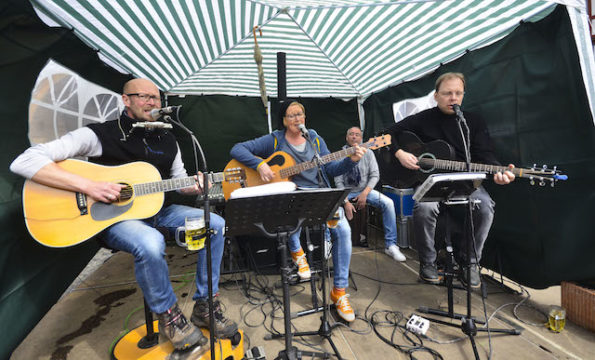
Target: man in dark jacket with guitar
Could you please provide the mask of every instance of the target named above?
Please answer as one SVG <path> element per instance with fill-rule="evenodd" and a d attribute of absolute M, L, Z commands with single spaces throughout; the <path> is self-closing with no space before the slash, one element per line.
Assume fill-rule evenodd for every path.
<path fill-rule="evenodd" d="M 147 79 L 132 79 L 124 85 L 122 98 L 126 109 L 114 120 L 89 125 L 70 132 L 56 140 L 31 147 L 13 161 L 10 167 L 12 171 L 47 187 L 71 191 L 73 203 L 76 196 L 84 198 L 89 210 L 89 217 L 99 215 L 114 217 L 113 213 L 132 211 L 141 200 L 132 197 L 130 202 L 125 201 L 126 190 L 120 173 L 109 181 L 101 181 L 97 175 L 66 170 L 63 160 L 78 157 L 87 157 L 93 162 L 105 165 L 121 165 L 139 161 L 152 164 L 159 172 L 162 178 L 179 180 L 183 185 L 175 187 L 183 194 L 194 195 L 202 192 L 196 181 L 196 177 L 187 177 L 188 183 L 180 180 L 187 176 L 176 139 L 166 128 L 157 128 L 152 110 L 161 108 L 160 92 L 156 85 Z M 159 332 L 172 342 L 175 349 L 192 348 L 193 354 L 204 353 L 209 348 L 207 339 L 197 327 L 209 327 L 207 260 L 205 247 L 197 252 L 196 284 L 197 289 L 192 299 L 196 300 L 190 323 L 179 308 L 169 277 L 168 267 L 165 257 L 165 243 L 163 234 L 155 228 L 164 228 L 171 232 L 184 225 L 186 217 L 202 217 L 204 213 L 202 209 L 173 204 L 164 206 L 153 216 L 147 219 L 137 218 L 116 222 L 102 231 L 102 239 L 108 247 L 130 253 L 134 256 L 136 279 L 150 308 L 159 317 Z M 223 233 L 224 219 L 211 213 L 210 226 L 214 233 L 211 237 L 213 280 L 213 293 L 218 291 L 219 270 L 223 252 L 224 242 Z M 214 301 L 215 335 L 231 338 L 237 331 L 237 324 L 223 316 L 218 299 Z M 94 214 L 94 208 L 107 209 L 101 214 Z M 110 168 L 104 167 L 99 171 L 108 172 Z"/>
<path fill-rule="evenodd" d="M 454 151 L 454 158 L 449 160 L 466 161 L 464 138 L 469 139 L 470 161 L 476 163 L 499 165 L 492 149 L 492 143 L 486 125 L 480 117 L 464 111 L 464 117 L 468 126 L 469 135 L 462 136 L 455 111 L 462 103 L 465 91 L 465 79 L 462 73 L 445 73 L 436 80 L 434 97 L 438 105 L 410 116 L 389 127 L 388 131 L 392 136 L 391 150 L 402 166 L 413 171 L 419 170 L 418 157 L 405 149 L 415 149 L 404 142 L 403 137 L 410 132 L 414 133 L 422 143 L 431 143 L 437 140 L 446 141 Z M 426 282 L 438 283 L 439 279 L 436 264 L 436 250 L 434 246 L 434 238 L 437 220 L 440 210 L 438 202 L 416 202 L 413 212 L 415 237 L 420 261 L 420 278 Z M 478 266 L 484 243 L 487 238 L 494 216 L 494 202 L 483 187 L 480 187 L 471 194 L 471 200 L 480 200 L 473 210 L 474 240 L 474 252 L 470 255 L 471 276 L 467 279 L 467 271 L 463 271 L 461 281 L 474 287 L 480 287 L 480 279 Z M 515 180 L 515 176 L 511 171 L 495 172 L 493 179 L 495 183 L 503 185 Z M 508 165 L 512 169 L 514 165 Z"/>

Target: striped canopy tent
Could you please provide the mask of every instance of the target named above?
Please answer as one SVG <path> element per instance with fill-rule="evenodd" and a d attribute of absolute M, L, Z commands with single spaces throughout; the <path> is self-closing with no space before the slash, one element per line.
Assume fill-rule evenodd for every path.
<path fill-rule="evenodd" d="M 130 0 L 31 0 L 39 15 L 47 24 L 70 28 L 91 47 L 97 50 L 103 61 L 122 72 L 151 79 L 168 94 L 212 94 L 260 96 L 258 73 L 254 58 L 254 33 L 263 55 L 264 77 L 269 96 L 277 97 L 277 76 L 276 53 L 285 51 L 287 59 L 287 96 L 357 98 L 361 101 L 371 94 L 402 82 L 418 78 L 471 50 L 488 45 L 510 33 L 523 21 L 536 21 L 550 13 L 557 3 L 565 4 L 576 19 L 577 28 L 587 29 L 585 6 L 582 0 L 305 0 L 174 0 L 168 1 Z M 589 68 L 583 64 L 585 79 L 591 79 Z M 595 93 L 591 82 L 587 86 L 588 94 Z"/>

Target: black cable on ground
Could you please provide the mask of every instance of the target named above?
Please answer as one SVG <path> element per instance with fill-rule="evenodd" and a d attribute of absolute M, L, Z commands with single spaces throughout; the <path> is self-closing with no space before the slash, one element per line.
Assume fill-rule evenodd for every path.
<path fill-rule="evenodd" d="M 406 354 L 412 359 L 414 359 L 414 353 L 419 352 L 426 352 L 432 355 L 434 359 L 444 359 L 439 352 L 424 345 L 419 335 L 409 331 L 405 325 L 407 321 L 404 315 L 400 311 L 384 310 L 375 311 L 369 318 L 367 313 L 380 294 L 383 282 L 393 285 L 414 285 L 411 283 L 402 284 L 396 283 L 392 283 L 380 280 L 378 258 L 378 244 L 376 244 L 374 251 L 376 278 L 372 278 L 361 274 L 358 274 L 377 282 L 378 286 L 377 292 L 372 300 L 368 305 L 364 313 L 365 320 L 369 323 L 377 337 L 385 343 L 393 348 L 398 350 Z M 403 338 L 411 345 L 401 345 L 396 343 L 395 338 L 397 331 L 401 333 Z M 392 328 L 390 339 L 386 337 L 381 333 L 381 328 Z M 384 320 L 377 321 L 375 317 L 379 314 L 384 314 Z M 404 320 L 404 324 L 400 323 Z M 419 286 L 419 283 L 414 284 Z"/>

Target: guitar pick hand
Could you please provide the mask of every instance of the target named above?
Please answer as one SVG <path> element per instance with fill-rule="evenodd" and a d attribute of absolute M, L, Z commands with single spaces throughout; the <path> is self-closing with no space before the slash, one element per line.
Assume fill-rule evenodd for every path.
<path fill-rule="evenodd" d="M 272 180 L 274 177 L 274 173 L 270 167 L 267 163 L 262 163 L 258 168 L 258 174 L 259 172 L 261 178 L 264 182 L 268 182 Z"/>
<path fill-rule="evenodd" d="M 418 162 L 418 158 L 414 155 L 401 149 L 399 149 L 395 154 L 395 156 L 400 162 L 403 166 L 409 169 L 415 170 L 419 169 Z"/>

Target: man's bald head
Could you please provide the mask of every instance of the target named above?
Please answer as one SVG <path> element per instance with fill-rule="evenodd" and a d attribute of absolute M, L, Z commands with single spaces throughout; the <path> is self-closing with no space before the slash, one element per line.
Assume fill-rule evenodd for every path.
<path fill-rule="evenodd" d="M 128 116 L 139 121 L 154 121 L 150 114 L 150 110 L 161 107 L 160 93 L 158 88 L 151 80 L 139 78 L 140 79 L 132 79 L 124 84 L 122 98 L 125 105 Z"/>
<path fill-rule="evenodd" d="M 123 94 L 136 93 L 140 90 L 145 90 L 149 88 L 153 88 L 153 92 L 159 93 L 159 90 L 155 84 L 150 80 L 142 78 L 134 79 L 127 81 L 124 85 L 123 90 Z"/>

